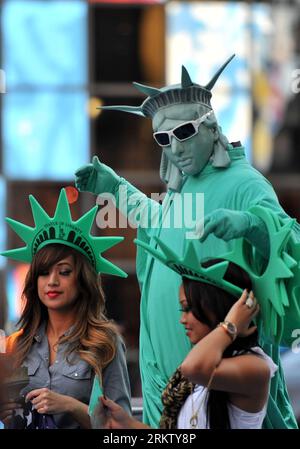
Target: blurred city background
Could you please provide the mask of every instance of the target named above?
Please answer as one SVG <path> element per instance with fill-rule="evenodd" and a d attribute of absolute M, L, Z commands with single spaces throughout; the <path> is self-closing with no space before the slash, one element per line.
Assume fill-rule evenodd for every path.
<path fill-rule="evenodd" d="M 92 0 L 1 0 L 0 5 L 1 23 L 0 68 L 5 74 L 5 91 L 0 96 L 0 250 L 22 246 L 23 242 L 8 228 L 4 220 L 5 215 L 33 226 L 28 194 L 33 194 L 49 214 L 53 214 L 61 187 L 74 185 L 74 171 L 96 155 L 147 194 L 165 191 L 159 177 L 160 150 L 152 139 L 151 120 L 119 112 L 99 112 L 98 105 L 124 104 L 139 105 L 144 98 L 130 83 L 136 81 L 156 87 L 180 82 L 181 64 L 186 66 L 194 82 L 205 84 L 220 65 L 232 54 L 237 54 L 219 80 L 213 91 L 212 103 L 224 133 L 230 141 L 242 140 L 251 163 L 271 181 L 285 210 L 300 221 L 300 96 L 300 1 L 206 1 L 120 0 L 116 1 Z M 123 235 L 126 241 L 104 254 L 129 274 L 127 280 L 103 276 L 108 315 L 118 323 L 126 341 L 128 362 L 133 396 L 141 396 L 138 362 L 139 316 L 139 291 L 135 273 L 135 229 L 100 229 L 95 225 L 93 231 L 97 235 Z M 22 305 L 20 297 L 27 266 L 0 257 L 0 325 L 8 334 L 14 330 Z M 96 197 L 85 192 L 71 207 L 74 220 L 96 203 Z M 300 354 L 292 354 L 292 362 L 299 360 Z"/>

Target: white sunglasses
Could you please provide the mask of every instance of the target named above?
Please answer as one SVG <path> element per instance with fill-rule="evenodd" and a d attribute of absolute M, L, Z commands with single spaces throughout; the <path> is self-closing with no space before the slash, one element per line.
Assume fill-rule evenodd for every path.
<path fill-rule="evenodd" d="M 156 142 L 162 147 L 169 146 L 171 143 L 171 136 L 174 136 L 177 140 L 181 142 L 186 140 L 194 136 L 198 131 L 200 124 L 209 116 L 214 112 L 210 111 L 202 116 L 195 120 L 185 122 L 168 131 L 159 131 L 152 134 Z"/>

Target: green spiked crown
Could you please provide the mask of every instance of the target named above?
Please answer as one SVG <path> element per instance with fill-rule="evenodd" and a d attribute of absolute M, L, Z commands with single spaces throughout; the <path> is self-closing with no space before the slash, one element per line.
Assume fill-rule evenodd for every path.
<path fill-rule="evenodd" d="M 70 210 L 65 189 L 61 189 L 54 216 L 51 218 L 32 195 L 29 196 L 35 227 L 30 227 L 22 223 L 6 217 L 6 220 L 12 228 L 27 245 L 24 247 L 5 251 L 0 254 L 2 255 L 21 262 L 30 263 L 37 252 L 44 247 L 50 244 L 62 244 L 73 248 L 86 256 L 95 269 L 97 273 L 111 274 L 123 277 L 128 277 L 125 272 L 101 256 L 102 252 L 112 247 L 124 239 L 121 237 L 95 237 L 90 234 L 91 229 L 98 207 L 94 207 L 76 221 L 72 221 Z"/>
<path fill-rule="evenodd" d="M 123 105 L 107 106 L 103 106 L 97 109 L 116 110 L 131 113 L 146 117 L 153 117 L 157 111 L 163 107 L 174 104 L 191 103 L 198 103 L 203 104 L 209 108 L 212 109 L 210 101 L 212 95 L 211 91 L 220 75 L 235 55 L 232 55 L 218 70 L 209 82 L 204 86 L 192 82 L 189 74 L 186 68 L 182 65 L 181 84 L 166 86 L 160 89 L 133 82 L 134 86 L 141 92 L 148 96 L 140 106 L 129 106 Z"/>
<path fill-rule="evenodd" d="M 245 238 L 236 239 L 233 250 L 223 255 L 217 255 L 222 261 L 207 268 L 201 266 L 196 248 L 197 244 L 199 249 L 200 243 L 189 239 L 185 243 L 185 249 L 181 258 L 157 238 L 153 239 L 160 249 L 156 249 L 142 241 L 135 240 L 136 244 L 144 249 L 162 263 L 170 268 L 181 276 L 207 283 L 216 286 L 238 298 L 242 293 L 242 289 L 223 278 L 230 262 L 234 263 L 247 272 L 251 279 L 253 291 L 260 305 L 260 313 L 257 319 L 260 330 L 272 342 L 280 343 L 288 346 L 292 345 L 295 338 L 294 331 L 300 327 L 300 243 L 293 232 L 295 220 L 290 218 L 282 219 L 270 210 L 260 206 L 256 206 L 249 209 L 251 213 L 259 217 L 264 223 L 268 232 L 270 244 L 270 252 L 268 258 L 264 263 L 263 267 L 259 267 L 257 254 Z"/>
<path fill-rule="evenodd" d="M 134 241 L 137 245 L 143 248 L 162 263 L 183 277 L 202 282 L 221 288 L 237 298 L 241 296 L 243 290 L 235 285 L 227 281 L 223 278 L 227 270 L 229 262 L 227 261 L 223 261 L 207 268 L 203 267 L 199 262 L 199 257 L 195 249 L 193 240 L 186 240 L 184 254 L 181 258 L 175 253 L 157 237 L 154 237 L 154 242 L 160 247 L 160 251 L 140 240 L 136 239 Z"/>

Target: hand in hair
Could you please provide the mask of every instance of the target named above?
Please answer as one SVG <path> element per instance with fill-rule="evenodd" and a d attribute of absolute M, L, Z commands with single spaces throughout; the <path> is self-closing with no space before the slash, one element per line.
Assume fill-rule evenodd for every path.
<path fill-rule="evenodd" d="M 246 337 L 254 333 L 257 328 L 256 326 L 249 327 L 252 320 L 256 317 L 259 312 L 259 306 L 256 300 L 252 291 L 251 291 L 249 295 L 247 290 L 245 289 L 242 294 L 240 298 L 234 304 L 226 315 L 225 320 L 231 322 L 235 324 L 237 328 L 237 335 L 241 337 Z M 248 296 L 253 300 L 252 306 L 250 308 L 246 303 Z"/>

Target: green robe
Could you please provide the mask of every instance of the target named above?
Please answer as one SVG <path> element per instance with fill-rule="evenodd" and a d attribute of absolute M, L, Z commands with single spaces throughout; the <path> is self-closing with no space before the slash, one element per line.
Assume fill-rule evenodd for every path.
<path fill-rule="evenodd" d="M 169 378 L 191 349 L 190 343 L 181 324 L 178 297 L 178 293 L 181 277 L 139 248 L 137 255 L 137 274 L 141 289 L 140 362 L 143 395 L 144 421 L 154 427 L 158 427 L 162 409 L 161 394 Z M 239 211 L 245 211 L 255 205 L 262 205 L 271 209 L 283 217 L 287 217 L 280 205 L 271 184 L 246 161 L 243 147 L 228 149 L 232 163 L 228 168 L 215 168 L 209 163 L 198 176 L 187 176 L 180 193 L 168 192 L 161 206 L 153 205 L 164 216 L 170 214 L 184 215 L 176 203 L 184 193 L 204 193 L 204 211 L 206 215 L 218 208 L 224 208 Z M 281 367 L 271 381 L 270 396 L 264 428 L 296 428 L 297 424 L 289 402 Z M 165 227 L 163 219 L 161 225 L 156 229 L 139 227 L 138 238 L 149 243 L 156 235 L 174 251 L 181 255 L 187 227 Z M 208 257 L 219 257 L 231 249 L 234 242 L 226 242 L 211 235 L 199 247 L 199 260 Z M 279 348 L 261 341 L 264 351 L 271 356 L 276 364 L 280 366 L 279 355 Z M 138 203 L 147 203 L 148 207 L 154 203 L 143 195 Z M 300 226 L 295 223 L 295 231 L 300 235 Z M 129 186 L 129 194 L 136 190 Z"/>

